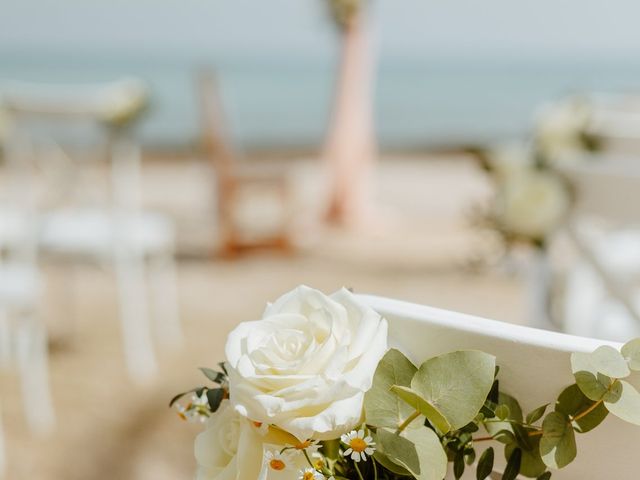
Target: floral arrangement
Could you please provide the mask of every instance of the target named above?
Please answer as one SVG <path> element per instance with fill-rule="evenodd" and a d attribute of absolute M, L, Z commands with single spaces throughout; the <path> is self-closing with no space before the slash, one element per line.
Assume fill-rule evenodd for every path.
<path fill-rule="evenodd" d="M 574 96 L 543 106 L 536 116 L 534 131 L 530 143 L 502 145 L 496 148 L 474 151 L 494 186 L 495 194 L 489 206 L 481 208 L 476 218 L 483 225 L 499 233 L 507 246 L 517 243 L 526 243 L 543 249 L 550 237 L 567 218 L 573 201 L 573 192 L 570 184 L 561 171 L 561 166 L 583 161 L 586 152 L 599 150 L 601 146 L 598 138 L 591 134 L 589 129 L 593 114 L 592 107 L 587 98 Z"/>
<path fill-rule="evenodd" d="M 640 394 L 625 378 L 640 370 L 640 338 L 625 344 L 621 352 L 604 345 L 591 354 L 572 354 L 571 363 L 576 382 L 563 390 L 557 398 L 524 415 L 516 399 L 503 392 L 495 357 L 481 351 L 457 351 L 435 357 L 416 366 L 398 349 L 387 349 L 387 322 L 344 288 L 330 296 L 302 285 L 268 306 L 261 320 L 242 323 L 227 337 L 225 362 L 219 364 L 220 370 L 201 369 L 212 384 L 178 395 L 171 401 L 182 417 L 205 422 L 205 429 L 194 441 L 199 480 L 397 480 L 411 478 L 419 480 L 443 480 L 451 463 L 454 478 L 460 478 L 467 467 L 474 465 L 477 480 L 486 479 L 494 469 L 494 448 L 483 443 L 492 439 L 505 445 L 506 465 L 501 479 L 512 480 L 519 474 L 541 480 L 549 480 L 554 469 L 562 469 L 577 456 L 575 435 L 590 432 L 610 414 L 640 426 Z M 179 399 L 192 394 L 192 401 L 183 405 Z"/>

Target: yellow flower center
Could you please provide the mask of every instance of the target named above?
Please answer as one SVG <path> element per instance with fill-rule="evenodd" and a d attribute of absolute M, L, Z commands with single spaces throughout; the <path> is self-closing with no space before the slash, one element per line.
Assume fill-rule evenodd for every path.
<path fill-rule="evenodd" d="M 308 472 L 304 472 L 303 476 L 303 480 L 314 480 L 314 475 L 312 472 L 306 471 Z"/>
<path fill-rule="evenodd" d="M 355 451 L 360 453 L 364 451 L 365 450 L 367 446 L 366 442 L 362 439 L 358 437 L 356 437 L 350 441 L 350 447 Z"/>
<path fill-rule="evenodd" d="M 277 459 L 272 459 L 269 464 L 271 469 L 279 471 L 284 470 L 286 467 L 285 463 L 281 460 Z"/>

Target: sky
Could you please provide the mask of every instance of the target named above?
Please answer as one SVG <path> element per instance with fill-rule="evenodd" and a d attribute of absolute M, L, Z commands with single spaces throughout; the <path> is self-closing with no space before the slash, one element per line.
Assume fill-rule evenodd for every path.
<path fill-rule="evenodd" d="M 327 19 L 324 0 L 0 0 L 0 51 L 111 52 L 154 56 L 207 54 L 244 55 L 323 56 L 333 51 L 335 35 Z M 637 26 L 640 10 L 638 0 L 538 0 L 534 2 L 517 0 L 373 0 L 372 10 L 379 49 L 383 55 L 406 57 L 423 56 L 445 57 L 450 55 L 479 56 L 635 56 L 640 50 L 640 30 Z"/>

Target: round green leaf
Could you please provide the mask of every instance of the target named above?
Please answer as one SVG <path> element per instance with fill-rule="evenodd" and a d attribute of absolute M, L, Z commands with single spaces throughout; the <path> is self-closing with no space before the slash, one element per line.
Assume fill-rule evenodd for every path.
<path fill-rule="evenodd" d="M 559 396 L 555 408 L 555 410 L 570 417 L 574 417 L 591 408 L 595 402 L 587 397 L 576 384 L 566 387 Z M 600 424 L 608 415 L 608 411 L 602 403 L 588 414 L 573 422 L 574 425 L 580 433 L 585 433 L 591 430 Z"/>
<path fill-rule="evenodd" d="M 640 338 L 636 338 L 628 342 L 622 347 L 621 352 L 628 364 L 630 369 L 636 371 L 640 371 Z"/>
<path fill-rule="evenodd" d="M 445 477 L 447 468 L 447 457 L 438 437 L 433 430 L 426 428 L 406 430 L 399 435 L 386 429 L 378 429 L 377 438 L 384 453 L 392 462 L 402 466 L 412 474 L 416 480 L 441 480 Z"/>
<path fill-rule="evenodd" d="M 609 377 L 616 378 L 624 378 L 630 375 L 630 370 L 626 360 L 620 352 L 613 347 L 605 345 L 598 347 L 593 353 L 574 353 L 571 357 L 572 370 L 574 374 L 581 371 L 586 371 L 594 374 L 601 373 Z"/>
<path fill-rule="evenodd" d="M 605 406 L 611 413 L 625 421 L 640 426 L 640 394 L 632 385 L 625 381 L 619 381 L 621 388 L 620 396 L 617 401 L 613 402 L 607 401 L 605 398 Z"/>
<path fill-rule="evenodd" d="M 375 372 L 371 389 L 365 394 L 364 405 L 366 422 L 377 427 L 387 427 L 393 429 L 397 428 L 407 417 L 413 413 L 413 409 L 390 390 L 393 385 L 409 386 L 417 368 L 402 353 L 395 349 L 390 349 L 378 364 Z"/>
<path fill-rule="evenodd" d="M 568 416 L 560 412 L 555 411 L 549 413 L 545 418 L 542 425 L 543 433 L 539 446 L 540 452 L 542 459 L 546 465 L 552 468 L 559 469 L 569 464 L 575 457 L 577 452 L 576 447 L 574 431 L 570 423 Z"/>
<path fill-rule="evenodd" d="M 439 356 L 426 361 L 420 366 L 411 383 L 411 388 L 446 418 L 453 429 L 461 428 L 473 420 L 481 409 L 493 385 L 495 368 L 495 357 L 479 351 L 458 351 Z"/>

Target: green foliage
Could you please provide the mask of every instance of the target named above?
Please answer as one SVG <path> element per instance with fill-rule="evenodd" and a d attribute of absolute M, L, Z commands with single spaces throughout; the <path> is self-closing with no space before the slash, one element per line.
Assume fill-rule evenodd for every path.
<path fill-rule="evenodd" d="M 640 339 L 626 343 L 620 353 L 608 346 L 600 347 L 590 354 L 578 353 L 571 355 L 571 366 L 576 382 L 562 390 L 556 400 L 533 409 L 525 417 L 517 399 L 500 390 L 494 356 L 476 351 L 457 351 L 432 358 L 417 367 L 398 350 L 390 349 L 376 367 L 371 389 L 364 396 L 364 427 L 374 439 L 375 449 L 372 461 L 356 463 L 342 454 L 344 448 L 339 439 L 322 441 L 320 451 L 326 461 L 321 473 L 339 480 L 442 480 L 446 474 L 448 461 L 453 463 L 453 472 L 456 479 L 462 478 L 467 467 L 476 463 L 476 480 L 486 480 L 494 470 L 495 450 L 491 446 L 479 452 L 480 441 L 492 440 L 502 443 L 506 462 L 502 480 L 515 480 L 519 475 L 540 480 L 549 480 L 553 474 L 548 469 L 561 469 L 573 461 L 577 454 L 575 435 L 590 432 L 602 423 L 610 413 L 627 422 L 640 425 L 640 394 L 633 385 L 624 379 L 634 371 L 640 371 Z M 221 371 L 202 368 L 204 374 L 216 387 L 199 387 L 178 395 L 171 400 L 171 406 L 185 395 L 193 393 L 197 398 L 179 411 L 189 413 L 191 408 L 204 416 L 214 413 L 228 394 L 228 380 L 224 364 L 220 364 Z M 202 405 L 203 393 L 207 401 Z"/>
<path fill-rule="evenodd" d="M 559 469 L 564 467 L 573 461 L 577 453 L 574 431 L 569 416 L 559 411 L 555 411 L 548 414 L 545 418 L 542 425 L 542 436 L 539 447 L 542 459 L 546 465 L 552 468 Z"/>

